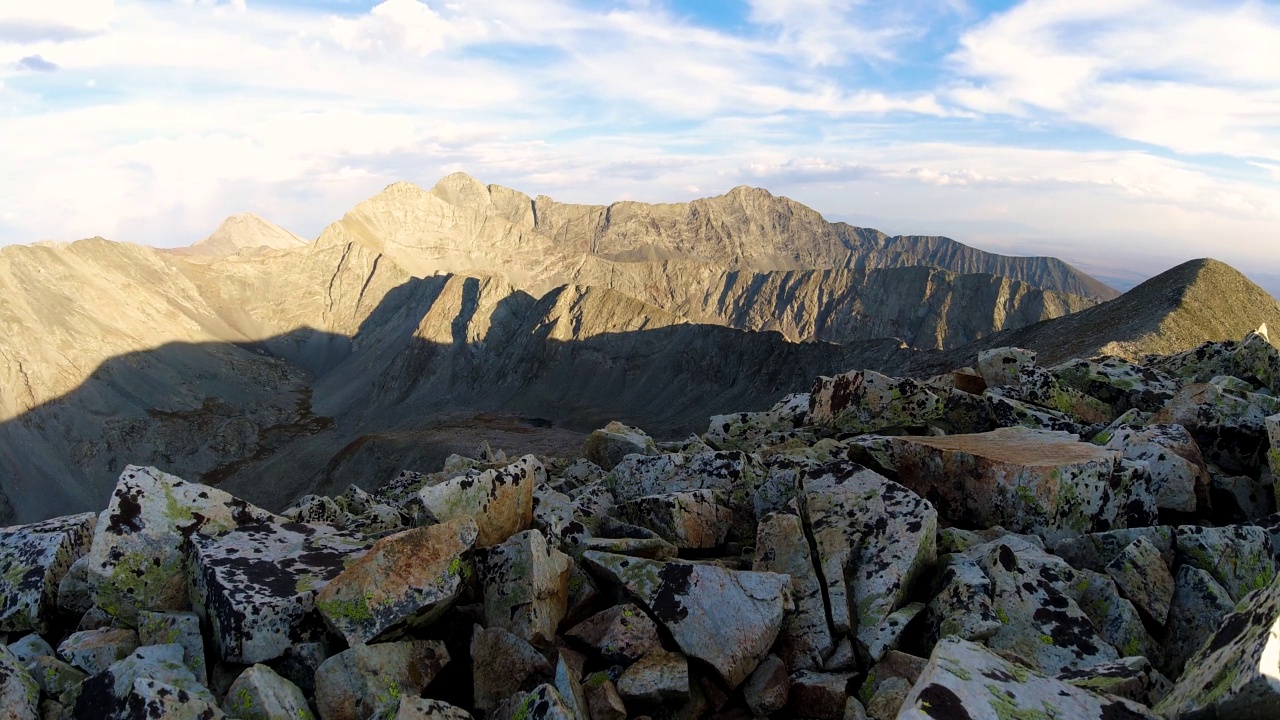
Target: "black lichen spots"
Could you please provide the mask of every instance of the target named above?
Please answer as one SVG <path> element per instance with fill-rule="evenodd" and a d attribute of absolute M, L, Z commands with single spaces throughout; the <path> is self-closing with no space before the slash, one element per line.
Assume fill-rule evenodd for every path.
<path fill-rule="evenodd" d="M 1033 614 L 1033 618 L 1052 640 L 1055 646 L 1072 649 L 1080 656 L 1091 656 L 1099 653 L 1099 648 L 1091 639 L 1096 636 L 1096 631 L 1086 618 L 1074 616 L 1063 610 L 1040 607 Z"/>
<path fill-rule="evenodd" d="M 107 529 L 109 533 L 116 535 L 139 532 L 143 529 L 144 525 L 141 521 L 142 506 L 139 500 L 142 490 L 134 487 L 134 491 L 131 495 L 127 490 L 118 493 L 117 507 L 118 511 L 110 515 Z"/>
<path fill-rule="evenodd" d="M 947 687 L 939 684 L 931 684 L 922 690 L 918 699 L 918 706 L 928 716 L 937 720 L 972 720 L 972 716 L 968 712 L 959 696 Z"/>
<path fill-rule="evenodd" d="M 674 623 L 682 621 L 688 617 L 689 612 L 682 600 L 689 592 L 694 566 L 682 563 L 667 563 L 658 573 L 659 582 L 650 604 L 655 618 L 664 623 Z"/>
<path fill-rule="evenodd" d="M 1006 571 L 1013 572 L 1018 568 L 1017 559 L 1012 549 L 1007 546 L 1002 544 L 999 549 L 998 554 L 998 558 L 1001 565 Z"/>

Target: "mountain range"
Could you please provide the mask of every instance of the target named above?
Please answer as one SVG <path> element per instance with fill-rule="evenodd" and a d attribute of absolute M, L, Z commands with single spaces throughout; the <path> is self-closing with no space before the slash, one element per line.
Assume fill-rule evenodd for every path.
<path fill-rule="evenodd" d="M 0 517 L 23 521 L 99 507 L 125 463 L 150 464 L 223 488 L 271 510 L 305 492 L 377 485 L 404 468 L 437 464 L 447 454 L 487 443 L 514 451 L 576 452 L 585 432 L 617 418 L 674 438 L 696 429 L 711 414 L 764 407 L 789 392 L 806 390 L 813 377 L 858 367 L 924 374 L 970 363 L 979 348 L 1017 343 L 1051 356 L 1106 351 L 1124 355 L 1184 349 L 1206 339 L 1236 338 L 1263 322 L 1280 324 L 1276 301 L 1227 266 L 1207 261 L 1182 266 L 1122 295 L 1057 259 L 997 256 L 939 237 L 895 236 L 826 220 L 800 203 L 749 187 L 685 204 L 570 205 L 454 174 L 427 190 L 402 182 L 359 204 L 310 243 L 253 215 L 233 216 L 206 239 L 187 248 L 159 249 L 95 238 L 67 244 L 0 247 Z"/>

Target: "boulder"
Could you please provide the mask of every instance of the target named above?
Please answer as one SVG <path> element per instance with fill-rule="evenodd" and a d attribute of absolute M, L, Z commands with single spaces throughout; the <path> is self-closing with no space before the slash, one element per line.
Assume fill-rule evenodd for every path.
<path fill-rule="evenodd" d="M 903 605 L 920 575 L 936 561 L 937 514 L 931 504 L 903 486 L 850 462 L 835 462 L 809 470 L 801 478 L 802 509 L 808 521 L 818 567 L 825 582 L 833 631 L 838 635 L 854 632 L 862 650 L 875 661 L 888 649 L 884 637 L 889 616 Z"/>
<path fill-rule="evenodd" d="M 1182 425 L 1148 425 L 1143 427 L 1121 426 L 1114 429 L 1105 444 L 1107 448 L 1119 450 L 1126 459 L 1147 462 L 1151 472 L 1158 509 L 1193 513 L 1200 506 L 1207 506 L 1210 476 L 1201 451 L 1191 434 Z"/>
<path fill-rule="evenodd" d="M 988 389 L 1020 384 L 1026 376 L 1034 370 L 1037 356 L 1036 351 L 1015 347 L 1005 347 L 983 350 L 978 353 L 977 373 L 984 379 Z"/>
<path fill-rule="evenodd" d="M 473 716 L 464 710 L 439 700 L 416 697 L 401 697 L 393 712 L 389 707 L 382 713 L 374 716 L 374 720 L 473 720 Z"/>
<path fill-rule="evenodd" d="M 138 642 L 140 646 L 179 644 L 184 650 L 184 662 L 197 680 L 203 682 L 207 679 L 208 671 L 199 615 L 192 612 L 161 612 L 141 611 L 138 618 Z"/>
<path fill-rule="evenodd" d="M 24 664 L 29 663 L 40 657 L 56 657 L 56 653 L 50 644 L 37 634 L 31 633 L 16 641 L 8 644 L 8 649 Z"/>
<path fill-rule="evenodd" d="M 568 496 L 544 486 L 539 486 L 534 490 L 533 528 L 539 531 L 560 550 L 572 556 L 580 555 L 584 548 L 586 541 L 594 533 L 577 516 L 574 501 Z"/>
<path fill-rule="evenodd" d="M 286 523 L 245 525 L 216 536 L 196 536 L 192 538 L 191 589 L 194 608 L 212 627 L 213 640 L 222 659 L 245 664 L 264 662 L 282 655 L 292 644 L 317 639 L 324 631 L 314 613 L 317 592 L 342 571 L 345 563 L 358 557 L 371 542 L 362 535 L 320 524 Z"/>
<path fill-rule="evenodd" d="M 920 677 L 906 697 L 898 720 L 949 720 L 953 718 L 991 719 L 1034 718 L 1068 718 L 1083 720 L 1160 720 L 1150 710 L 1132 701 L 1095 694 L 1062 681 L 1045 677 L 1006 659 L 975 643 L 952 637 L 938 643 Z"/>
<path fill-rule="evenodd" d="M 943 394 L 936 392 L 917 380 L 891 377 L 869 370 L 862 370 L 831 377 L 818 377 L 811 392 L 807 420 L 809 424 L 855 434 L 887 432 L 892 434 L 909 430 L 921 430 L 942 417 L 946 409 Z"/>
<path fill-rule="evenodd" d="M 60 643 L 57 650 L 59 655 L 69 663 L 90 674 L 95 674 L 105 670 L 114 663 L 127 657 L 139 647 L 137 632 L 128 629 L 102 628 L 96 630 L 82 631 L 71 634 Z"/>
<path fill-rule="evenodd" d="M 298 687 L 265 665 L 255 664 L 243 671 L 232 684 L 226 694 L 221 710 L 235 718 L 285 718 L 300 720 L 312 717 L 311 710 L 303 693 Z"/>
<path fill-rule="evenodd" d="M 1277 717 L 1280 713 L 1280 579 L 1242 598 L 1235 612 L 1225 617 L 1207 642 L 1187 661 L 1185 670 L 1170 693 L 1156 705 L 1155 710 L 1167 717 L 1214 717 L 1248 720 Z"/>
<path fill-rule="evenodd" d="M 1119 452 L 1080 442 L 1076 436 L 1021 428 L 1003 428 L 987 433 L 941 437 L 915 437 L 894 439 L 900 481 L 915 492 L 937 500 L 939 513 L 956 524 L 985 527 L 999 525 L 1017 532 L 1033 533 L 1052 541 L 1087 533 L 1148 524 L 1155 520 L 1154 495 L 1143 483 L 1118 481 Z"/>
<path fill-rule="evenodd" d="M 40 691 L 48 698 L 60 698 L 65 693 L 74 689 L 87 679 L 88 674 L 53 656 L 41 656 L 23 664 L 27 671 L 40 687 Z"/>
<path fill-rule="evenodd" d="M 1174 580 L 1157 546 L 1140 537 L 1128 546 L 1106 566 L 1106 573 L 1112 577 L 1121 593 L 1158 624 L 1163 626 L 1167 618 L 1174 590 Z"/>
<path fill-rule="evenodd" d="M 1104 572 L 1107 565 L 1114 561 L 1131 543 L 1140 538 L 1155 546 L 1166 566 L 1173 568 L 1176 559 L 1173 548 L 1173 528 L 1158 526 L 1122 529 L 1088 534 L 1061 540 L 1052 546 L 1053 553 L 1061 557 L 1075 568 Z"/>
<path fill-rule="evenodd" d="M 628 716 L 625 704 L 618 692 L 614 683 L 607 672 L 601 671 L 592 674 L 585 679 L 583 685 L 587 700 L 590 720 L 626 720 Z"/>
<path fill-rule="evenodd" d="M 938 589 L 927 607 L 935 638 L 954 636 L 973 641 L 985 640 L 1001 629 L 1001 622 L 992 605 L 994 587 L 990 579 L 973 559 L 959 554 L 948 554 L 939 559 L 941 571 L 936 581 Z"/>
<path fill-rule="evenodd" d="M 687 457 L 681 454 L 669 453 L 650 457 L 628 456 L 605 476 L 604 484 L 616 502 L 623 503 L 647 496 L 696 490 L 723 490 L 731 496 L 736 494 L 747 500 L 763 479 L 764 471 L 752 457 L 737 451 L 708 451 Z"/>
<path fill-rule="evenodd" d="M 545 658 L 534 648 L 522 639 L 501 628 L 481 628 L 477 625 L 473 632 L 470 645 L 470 653 L 472 660 L 473 696 L 476 709 L 491 711 L 504 699 L 518 692 L 531 690 L 540 683 L 550 678 L 552 669 Z"/>
<path fill-rule="evenodd" d="M 56 605 L 59 610 L 71 615 L 84 613 L 94 606 L 92 589 L 89 585 L 88 576 L 89 559 L 87 555 L 83 555 L 72 564 L 60 582 L 57 591 Z"/>
<path fill-rule="evenodd" d="M 808 394 L 789 394 L 768 410 L 760 412 L 745 412 L 712 416 L 703 439 L 713 447 L 724 450 L 739 450 L 749 453 L 758 450 L 762 441 L 771 434 L 792 431 L 802 423 L 807 415 L 810 398 Z"/>
<path fill-rule="evenodd" d="M 786 706 L 789 697 L 791 684 L 786 665 L 777 655 L 768 655 L 757 667 L 749 677 L 743 687 L 744 698 L 753 715 L 757 717 L 765 717 L 777 712 Z"/>
<path fill-rule="evenodd" d="M 329 658 L 317 670 L 315 678 L 316 693 L 315 701 L 321 720 L 365 720 L 375 713 L 394 705 L 399 698 L 418 696 L 451 659 L 442 642 L 425 640 L 414 640 L 355 646 Z"/>
<path fill-rule="evenodd" d="M 666 701 L 686 699 L 690 691 L 688 660 L 682 654 L 668 652 L 659 646 L 654 646 L 642 657 L 626 669 L 618 680 L 617 689 L 624 701 L 636 701 L 644 703 L 660 703 Z"/>
<path fill-rule="evenodd" d="M 557 627 L 566 614 L 568 606 L 568 582 L 573 561 L 569 556 L 550 546 L 538 530 L 529 530 L 514 535 L 500 544 L 477 551 L 476 560 L 480 581 L 484 591 L 484 613 L 486 626 L 506 629 L 535 646 L 545 646 L 554 639 Z"/>
<path fill-rule="evenodd" d="M 580 681 L 586 661 L 585 657 L 573 651 L 562 649 L 557 654 L 554 676 L 554 685 L 557 691 L 566 702 L 571 712 L 572 716 L 581 720 L 587 720 L 589 716 L 589 707 L 586 696 Z"/>
<path fill-rule="evenodd" d="M 179 644 L 143 646 L 82 682 L 74 698 L 68 698 L 73 717 L 106 720 L 134 720 L 138 718 L 184 719 L 188 718 L 214 720 L 224 717 L 213 696 L 190 671 L 183 662 L 184 650 Z"/>
<path fill-rule="evenodd" d="M 1119 413 L 1123 413 L 1133 409 L 1150 413 L 1160 410 L 1178 390 L 1178 382 L 1172 377 L 1153 368 L 1133 363 L 1114 356 L 1102 356 L 1094 359 L 1074 359 L 1048 369 L 1061 385 L 1102 401 Z"/>
<path fill-rule="evenodd" d="M 432 526 L 404 531 L 379 540 L 363 554 L 348 557 L 344 568 L 321 587 L 315 597 L 315 605 L 330 628 L 342 635 L 351 646 L 393 636 L 411 628 L 429 625 L 450 609 L 464 591 L 474 571 L 471 557 L 478 535 L 477 523 L 469 517 Z"/>
<path fill-rule="evenodd" d="M 96 518 L 92 512 L 25 525 L 0 528 L 0 632 L 47 632 L 57 608 L 59 585 L 73 564 L 85 555 L 93 536 Z"/>
<path fill-rule="evenodd" d="M 1175 529 L 1175 545 L 1179 562 L 1206 571 L 1237 601 L 1251 591 L 1267 587 L 1276 575 L 1274 553 L 1269 535 L 1263 528 L 1247 525 L 1239 525 L 1215 528 L 1187 525 Z"/>
<path fill-rule="evenodd" d="M 1280 399 L 1232 389 L 1227 382 L 1211 383 L 1185 385 L 1168 404 L 1151 418 L 1151 423 L 1183 425 L 1196 440 L 1207 462 L 1219 466 L 1225 473 L 1256 476 L 1265 462 L 1264 456 L 1269 446 L 1264 418 L 1280 412 Z"/>
<path fill-rule="evenodd" d="M 39 710 L 39 703 L 41 688 L 24 667 L 20 660 L 4 646 L 0 645 L 0 717 L 4 720 L 39 720 L 41 716 Z"/>
<path fill-rule="evenodd" d="M 767 653 L 777 636 L 789 601 L 790 579 L 784 575 L 760 572 L 737 572 L 714 566 L 675 562 L 667 563 L 590 551 L 584 554 L 584 560 L 593 571 L 621 586 L 644 606 L 649 614 L 668 631 L 685 654 L 700 659 L 713 667 L 731 688 L 737 688 Z"/>
<path fill-rule="evenodd" d="M 812 552 L 795 502 L 791 502 L 783 511 L 765 516 L 758 525 L 754 570 L 790 576 L 790 587 L 796 609 L 784 619 L 776 649 L 789 668 L 814 670 L 821 668 L 823 658 L 828 655 L 834 643 L 833 632 L 828 617 L 824 586 L 817 573 Z"/>
<path fill-rule="evenodd" d="M 244 525 L 279 522 L 283 519 L 215 488 L 187 482 L 156 469 L 129 465 L 120 476 L 108 506 L 99 516 L 89 552 L 88 576 L 95 603 L 106 612 L 127 622 L 133 622 L 138 610 L 187 610 L 190 606 L 188 595 L 187 541 L 198 534 L 212 535 Z"/>
<path fill-rule="evenodd" d="M 1169 690 L 1169 681 L 1158 673 L 1147 658 L 1138 656 L 1125 658 L 1084 669 L 1071 671 L 1058 675 L 1057 679 L 1064 681 L 1071 685 L 1098 693 L 1124 698 L 1143 705 L 1154 705 L 1153 696 L 1161 696 Z"/>
<path fill-rule="evenodd" d="M 1073 596 L 1072 588 L 1081 578 L 1064 562 L 1033 545 L 1009 537 L 967 551 L 993 583 L 992 606 L 1001 623 L 1000 629 L 986 641 L 994 651 L 1012 653 L 1044 673 L 1056 673 L 1118 659 L 1119 653 L 1100 636 L 1090 617 L 1082 610 Z"/>
<path fill-rule="evenodd" d="M 801 670 L 790 675 L 789 710 L 794 717 L 812 718 L 816 720 L 843 720 L 848 699 L 853 695 L 851 685 L 855 677 L 854 673 L 827 673 Z"/>
<path fill-rule="evenodd" d="M 623 503 L 618 509 L 619 516 L 634 524 L 650 529 L 679 548 L 698 549 L 714 548 L 724 543 L 727 538 L 733 522 L 732 510 L 718 503 L 711 490 L 694 490 L 646 496 Z"/>
<path fill-rule="evenodd" d="M 570 706 L 553 685 L 543 684 L 528 693 L 513 696 L 502 703 L 491 716 L 491 720 L 577 720 Z"/>
<path fill-rule="evenodd" d="M 1176 577 L 1170 611 L 1166 625 L 1166 637 L 1163 647 L 1163 662 L 1161 669 L 1172 677 L 1179 676 L 1192 656 L 1221 625 L 1223 619 L 1235 610 L 1235 602 L 1230 595 L 1208 572 L 1189 565 L 1182 565 Z"/>
<path fill-rule="evenodd" d="M 593 431 L 588 437 L 584 445 L 583 454 L 586 459 L 606 471 L 610 470 L 628 455 L 636 454 L 648 456 L 657 455 L 658 451 L 654 441 L 642 430 L 615 421 L 609 423 L 605 428 Z"/>
<path fill-rule="evenodd" d="M 647 614 L 636 605 L 630 603 L 611 607 L 600 612 L 575 626 L 566 633 L 566 637 L 587 647 L 608 664 L 626 666 L 635 662 L 659 643 L 657 627 Z"/>
<path fill-rule="evenodd" d="M 433 520 L 440 523 L 467 518 L 474 519 L 478 527 L 477 547 L 489 547 L 502 542 L 513 535 L 531 528 L 533 519 L 533 491 L 535 486 L 546 482 L 546 473 L 541 463 L 532 455 L 527 455 L 501 469 L 490 469 L 473 477 L 456 477 L 438 484 L 425 486 L 418 491 L 418 500 Z"/>

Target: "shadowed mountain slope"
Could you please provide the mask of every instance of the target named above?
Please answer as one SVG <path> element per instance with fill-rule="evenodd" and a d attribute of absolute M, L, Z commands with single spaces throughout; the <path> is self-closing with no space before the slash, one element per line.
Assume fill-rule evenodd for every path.
<path fill-rule="evenodd" d="M 1280 322 L 1280 303 L 1234 268 L 1214 259 L 1198 259 L 1179 265 L 1139 285 L 1118 298 L 1071 315 L 996 334 L 967 346 L 943 353 L 917 356 L 912 368 L 921 375 L 971 363 L 979 348 L 1015 346 L 1037 350 L 1041 364 L 1049 365 L 1069 358 L 1108 354 L 1134 359 L 1149 353 L 1169 354 L 1189 349 L 1209 340 L 1239 339 L 1264 323 L 1276 328 Z"/>

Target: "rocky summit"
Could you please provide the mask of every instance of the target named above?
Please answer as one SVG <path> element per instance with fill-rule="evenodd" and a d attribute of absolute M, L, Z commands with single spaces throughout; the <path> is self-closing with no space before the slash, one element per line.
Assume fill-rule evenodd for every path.
<path fill-rule="evenodd" d="M 386 478 L 380 488 L 306 495 L 279 513 L 151 467 L 127 467 L 104 510 L 0 529 L 0 716 L 17 720 L 414 719 L 570 720 L 799 718 L 819 720 L 1116 720 L 1280 717 L 1280 514 L 1275 511 L 1280 459 L 1280 355 L 1263 327 L 1248 336 L 1162 356 L 1073 358 L 1043 367 L 1032 348 L 989 348 L 971 357 L 971 366 L 921 379 L 863 369 L 814 379 L 810 392 L 789 395 L 767 410 L 716 415 L 703 433 L 669 443 L 617 421 L 590 434 L 577 453 L 509 458 L 499 449 Z"/>

